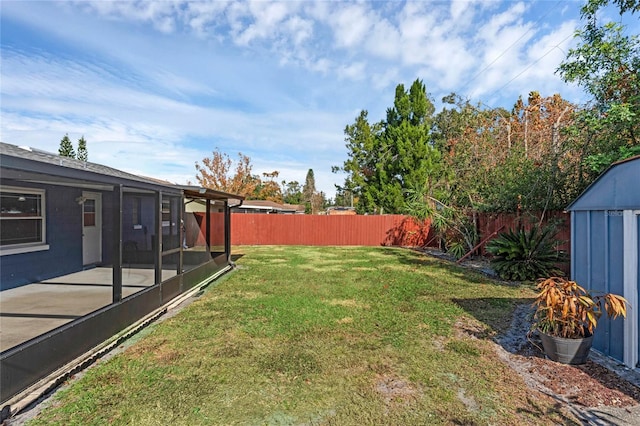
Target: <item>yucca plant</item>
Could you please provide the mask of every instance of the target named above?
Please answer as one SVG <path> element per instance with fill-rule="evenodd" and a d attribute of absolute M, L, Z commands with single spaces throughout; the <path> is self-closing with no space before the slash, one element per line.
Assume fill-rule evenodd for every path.
<path fill-rule="evenodd" d="M 537 287 L 539 292 L 533 304 L 536 308 L 533 319 L 532 329 L 537 329 L 546 334 L 552 336 L 572 339 L 586 337 L 592 335 L 600 317 L 605 311 L 609 318 L 615 319 L 619 316 L 626 317 L 627 301 L 621 296 L 609 293 L 597 296 L 593 296 L 574 281 L 570 281 L 560 277 L 552 277 L 539 280 Z"/>
<path fill-rule="evenodd" d="M 566 255 L 555 248 L 555 242 L 553 238 L 556 233 L 555 228 L 547 227 L 541 230 L 533 226 L 528 232 L 521 227 L 516 230 L 511 230 L 501 234 L 487 244 L 486 250 L 495 257 L 490 261 L 497 274 L 503 279 L 520 281 L 537 279 L 541 277 L 563 274 L 556 265 L 566 260 Z"/>

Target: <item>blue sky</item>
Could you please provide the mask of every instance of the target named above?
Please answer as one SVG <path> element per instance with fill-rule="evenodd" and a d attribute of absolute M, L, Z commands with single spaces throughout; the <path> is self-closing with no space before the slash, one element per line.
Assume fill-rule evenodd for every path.
<path fill-rule="evenodd" d="M 574 41 L 572 35 L 579 24 L 580 1 L 485 1 L 468 0 L 451 2 L 241 1 L 186 2 L 182 1 L 69 2 L 1 1 L 1 118 L 0 137 L 3 142 L 55 151 L 66 132 L 75 144 L 82 134 L 88 142 L 90 161 L 178 183 L 195 182 L 195 163 L 218 148 L 235 159 L 239 151 L 251 158 L 255 173 L 280 171 L 279 180 L 304 182 L 308 168 L 314 169 L 317 188 L 332 196 L 345 177 L 331 173 L 331 165 L 341 165 L 347 157 L 343 131 L 364 108 L 372 121 L 383 120 L 386 108 L 392 105 L 395 85 L 422 78 L 439 110 L 441 97 L 452 92 L 490 106 L 511 107 L 518 96 L 537 89 L 544 97 L 557 93 L 576 103 L 587 100 L 579 89 L 563 83 L 554 72 Z"/>

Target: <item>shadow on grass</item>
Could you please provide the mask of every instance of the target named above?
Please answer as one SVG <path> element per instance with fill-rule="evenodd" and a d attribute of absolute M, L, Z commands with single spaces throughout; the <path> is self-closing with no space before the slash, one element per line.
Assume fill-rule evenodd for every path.
<path fill-rule="evenodd" d="M 479 270 L 473 269 L 446 259 L 431 256 L 427 253 L 417 250 L 410 249 L 402 250 L 395 248 L 387 248 L 382 251 L 383 254 L 394 257 L 399 263 L 407 265 L 441 269 L 451 275 L 465 280 L 471 283 L 480 284 L 485 284 L 489 281 L 496 285 L 512 287 L 517 286 L 522 284 L 499 280 L 486 274 Z"/>
<path fill-rule="evenodd" d="M 515 309 L 521 305 L 531 305 L 533 298 L 504 298 L 486 297 L 484 298 L 453 299 L 451 300 L 470 315 L 489 327 L 493 331 L 499 334 L 507 333 L 511 325 Z M 479 338 L 484 338 L 487 336 L 475 336 Z"/>
<path fill-rule="evenodd" d="M 556 397 L 552 395 L 547 395 L 557 401 L 553 406 L 553 408 L 548 408 L 540 406 L 533 398 L 527 398 L 528 403 L 534 409 L 518 409 L 518 412 L 528 414 L 534 418 L 546 418 L 555 415 L 562 419 L 562 424 L 572 426 L 581 426 L 588 423 L 577 422 L 572 418 L 569 417 L 564 414 L 562 409 L 564 405 L 564 401 L 560 400 Z M 576 417 L 581 418 L 583 417 L 573 410 L 571 410 Z"/>

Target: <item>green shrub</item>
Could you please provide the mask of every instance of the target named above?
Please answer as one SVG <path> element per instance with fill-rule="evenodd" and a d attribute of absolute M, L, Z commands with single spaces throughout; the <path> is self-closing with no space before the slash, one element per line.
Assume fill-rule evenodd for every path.
<path fill-rule="evenodd" d="M 520 281 L 537 279 L 543 277 L 563 275 L 561 271 L 557 268 L 557 264 L 566 261 L 566 254 L 556 249 L 554 237 L 556 232 L 555 227 L 548 227 L 541 230 L 533 227 L 528 231 L 521 228 L 503 233 L 487 244 L 486 250 L 495 257 L 490 261 L 497 274 L 503 279 Z"/>

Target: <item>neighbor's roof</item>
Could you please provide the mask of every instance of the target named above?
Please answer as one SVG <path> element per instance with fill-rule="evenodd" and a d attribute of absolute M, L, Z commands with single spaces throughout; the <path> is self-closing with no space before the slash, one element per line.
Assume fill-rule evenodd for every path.
<path fill-rule="evenodd" d="M 633 210 L 640 209 L 640 192 L 637 187 L 640 182 L 640 156 L 636 156 L 612 164 L 593 182 L 587 187 L 579 197 L 568 206 L 566 210 L 571 211 L 610 210 Z"/>

